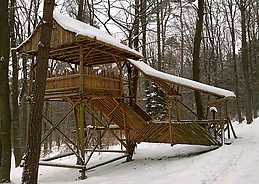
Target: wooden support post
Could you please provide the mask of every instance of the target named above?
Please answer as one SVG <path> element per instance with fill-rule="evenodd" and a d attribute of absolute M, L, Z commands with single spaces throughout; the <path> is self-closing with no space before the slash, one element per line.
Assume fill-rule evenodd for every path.
<path fill-rule="evenodd" d="M 76 108 L 74 108 L 74 115 L 75 121 L 76 133 L 76 137 L 77 147 L 76 147 L 78 155 L 80 154 L 80 138 L 79 131 L 80 133 L 79 125 L 78 116 L 78 112 Z M 82 164 L 83 160 L 81 160 L 81 157 L 77 157 L 77 163 L 78 165 L 81 161 Z"/>
<path fill-rule="evenodd" d="M 85 146 L 84 142 L 85 134 L 84 135 L 85 122 L 84 103 L 83 99 L 80 100 L 79 117 L 79 124 L 80 130 L 79 134 L 80 140 L 80 149 L 81 155 L 83 162 L 85 162 Z M 83 94 L 84 88 L 84 60 L 83 51 L 83 47 L 84 46 L 80 45 L 80 54 L 79 77 L 79 88 L 80 94 Z M 85 175 L 86 170 L 83 168 L 81 171 L 81 179 L 85 179 L 86 177 L 86 173 Z M 83 164 L 85 164 L 84 163 L 80 163 Z"/>
<path fill-rule="evenodd" d="M 79 88 L 81 95 L 84 89 L 84 75 L 83 77 L 84 72 L 84 68 L 83 53 L 83 48 L 81 44 L 80 47 L 80 61 L 79 61 L 80 63 L 79 68 L 80 66 L 79 71 Z"/>
<path fill-rule="evenodd" d="M 233 126 L 231 122 L 229 122 L 233 135 L 236 140 L 237 136 L 234 130 Z M 229 121 L 230 121 L 230 120 L 229 119 Z"/>
<path fill-rule="evenodd" d="M 80 141 L 80 149 L 81 155 L 80 155 L 82 159 L 83 163 L 79 163 L 81 164 L 84 164 L 85 160 L 85 147 L 84 140 L 85 136 L 84 131 L 85 125 L 84 127 L 85 122 L 84 115 L 84 104 L 83 100 L 80 101 L 79 116 L 79 125 L 80 129 L 79 133 Z M 84 172 L 82 168 L 81 174 L 81 178 L 84 179 L 86 177 L 85 174 L 85 170 Z"/>
<path fill-rule="evenodd" d="M 220 121 L 221 135 L 221 144 L 224 145 L 225 143 L 225 137 L 224 124 L 224 120 L 222 112 L 222 105 L 220 102 L 219 107 L 220 117 Z"/>
<path fill-rule="evenodd" d="M 170 139 L 171 147 L 173 145 L 173 141 L 172 130 L 172 123 L 171 125 L 172 121 L 171 123 L 172 119 L 171 112 L 171 98 L 172 97 L 168 96 L 168 115 L 169 127 Z"/>
<path fill-rule="evenodd" d="M 121 61 L 119 61 L 115 58 L 117 57 L 114 57 L 114 61 L 115 61 L 119 69 L 120 74 L 119 72 L 120 84 L 120 95 L 123 96 L 124 94 L 124 90 L 123 77 L 123 73 L 122 69 L 123 71 L 123 66 L 121 65 Z"/>
<path fill-rule="evenodd" d="M 74 102 L 72 99 L 68 98 L 66 98 L 66 99 L 70 105 L 71 106 L 74 108 L 74 118 L 75 122 L 76 134 L 76 145 L 77 155 L 76 153 L 77 159 L 77 164 L 83 163 L 84 162 L 81 157 L 80 154 L 80 134 L 79 119 L 79 111 L 77 106 L 79 103 L 78 101 Z"/>
<path fill-rule="evenodd" d="M 130 149 L 130 143 L 131 145 L 130 140 L 129 129 L 127 127 L 126 117 L 124 109 L 122 109 L 123 117 L 124 129 L 126 141 L 126 151 L 128 156 L 127 157 L 127 161 L 131 161 L 132 159 L 132 157 Z"/>
<path fill-rule="evenodd" d="M 228 115 L 228 101 L 225 102 L 226 118 L 227 127 L 228 135 L 228 139 L 230 139 L 230 129 L 229 120 L 230 122 Z"/>
<path fill-rule="evenodd" d="M 118 67 L 120 68 L 120 86 L 121 96 L 124 96 L 124 89 L 123 78 L 123 74 L 122 67 Z"/>

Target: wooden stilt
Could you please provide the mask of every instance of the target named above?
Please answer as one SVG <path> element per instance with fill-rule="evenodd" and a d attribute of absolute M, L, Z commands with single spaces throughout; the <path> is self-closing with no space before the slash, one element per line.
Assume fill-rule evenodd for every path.
<path fill-rule="evenodd" d="M 132 160 L 131 149 L 130 145 L 131 147 L 130 135 L 129 128 L 127 126 L 126 117 L 124 109 L 122 110 L 123 114 L 123 119 L 124 127 L 126 142 L 126 148 L 127 156 L 127 160 L 126 160 L 127 162 Z"/>
<path fill-rule="evenodd" d="M 168 97 L 168 117 L 169 125 L 170 141 L 171 145 L 173 145 L 173 141 L 172 130 L 172 125 L 171 122 L 172 124 L 171 119 L 172 121 L 171 112 L 171 99 L 169 95 Z"/>
<path fill-rule="evenodd" d="M 84 145 L 85 135 L 84 131 L 85 125 L 85 119 L 84 108 L 84 104 L 83 99 L 80 100 L 79 115 L 79 125 L 80 129 L 79 133 L 80 143 L 80 150 L 83 163 L 81 163 L 82 165 L 85 164 L 85 143 Z M 79 73 L 79 90 L 81 95 L 83 94 L 84 90 L 84 64 L 83 47 L 81 43 L 80 45 L 80 53 L 79 60 L 80 58 Z M 86 177 L 85 169 L 83 168 L 82 167 L 81 174 L 81 179 L 85 179 Z"/>
<path fill-rule="evenodd" d="M 75 121 L 76 135 L 76 139 L 77 145 L 76 147 L 78 155 L 80 154 L 80 137 L 79 133 L 80 135 L 79 123 L 78 116 L 78 112 L 76 108 L 74 108 L 74 117 Z M 81 157 L 77 157 L 77 164 L 82 163 L 83 163 L 83 160 L 81 160 Z"/>
<path fill-rule="evenodd" d="M 228 103 L 226 100 L 225 104 L 226 116 L 227 129 L 228 133 L 228 139 L 230 139 L 230 127 L 228 119 L 229 119 L 228 114 Z"/>
<path fill-rule="evenodd" d="M 220 122 L 221 136 L 221 144 L 224 145 L 225 143 L 225 136 L 224 125 L 224 121 L 222 111 L 222 105 L 220 102 L 219 106 L 220 118 Z"/>
<path fill-rule="evenodd" d="M 231 124 L 230 120 L 229 118 L 229 123 L 234 137 L 236 140 L 237 136 L 234 130 L 232 123 Z"/>

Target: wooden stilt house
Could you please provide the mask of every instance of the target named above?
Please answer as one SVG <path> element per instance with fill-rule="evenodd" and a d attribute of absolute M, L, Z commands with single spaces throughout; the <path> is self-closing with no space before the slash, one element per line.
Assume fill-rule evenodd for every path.
<path fill-rule="evenodd" d="M 122 158 L 132 159 L 133 154 L 136 143 L 147 142 L 178 144 L 209 145 L 220 145 L 224 144 L 225 134 L 225 130 L 230 131 L 232 127 L 228 117 L 227 102 L 236 96 L 232 92 L 157 71 L 139 60 L 143 58 L 137 51 L 133 50 L 122 44 L 111 36 L 91 26 L 58 13 L 54 11 L 54 21 L 49 55 L 49 59 L 68 63 L 70 69 L 54 75 L 49 72 L 46 85 L 45 98 L 46 101 L 59 101 L 66 102 L 70 105 L 70 109 L 56 122 L 51 122 L 47 117 L 43 116 L 44 122 L 48 124 L 50 128 L 42 137 L 42 143 L 51 133 L 55 132 L 72 152 L 60 156 L 41 160 L 39 164 L 51 166 L 75 168 L 81 169 L 81 177 L 85 178 L 86 171 L 94 168 Z M 168 116 L 166 120 L 157 122 L 135 103 L 136 90 L 133 86 L 132 68 L 139 70 L 142 74 L 155 83 L 166 93 L 167 104 L 160 109 L 167 110 Z M 179 88 L 185 88 L 192 91 L 196 90 L 211 96 L 210 104 L 218 104 L 220 117 L 209 120 L 205 119 L 201 119 L 187 106 L 180 99 L 180 95 Z M 106 151 L 98 149 L 100 144 L 107 131 L 113 135 L 124 148 L 115 152 L 123 153 L 123 155 L 106 162 L 89 167 L 88 164 L 94 152 L 99 151 Z M 13 50 L 35 56 L 37 56 L 39 37 L 41 27 L 39 25 L 31 36 L 19 46 Z M 58 127 L 70 113 L 74 113 L 74 128 L 76 136 L 73 140 L 65 135 Z M 50 160 L 73 154 L 77 157 L 77 161 L 74 165 L 50 163 Z M 112 68 L 116 67 L 116 72 L 111 72 L 107 69 L 103 70 L 99 66 L 108 65 Z M 97 132 L 100 134 L 93 144 L 90 138 Z M 87 124 L 85 119 L 86 114 L 91 116 L 93 121 Z M 123 134 L 118 134 L 119 129 Z"/>

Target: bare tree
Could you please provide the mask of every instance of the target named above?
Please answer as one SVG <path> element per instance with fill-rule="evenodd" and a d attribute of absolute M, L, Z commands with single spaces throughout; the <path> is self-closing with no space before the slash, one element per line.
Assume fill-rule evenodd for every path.
<path fill-rule="evenodd" d="M 12 130 L 12 142 L 15 159 L 15 165 L 17 168 L 20 164 L 21 159 L 22 155 L 21 150 L 21 143 L 20 130 L 19 115 L 18 96 L 18 60 L 16 52 L 12 52 L 11 57 L 12 55 L 12 67 L 13 71 L 12 84 Z M 11 0 L 10 22 L 11 36 L 11 47 L 15 47 L 16 45 L 15 25 L 15 6 L 16 2 L 15 0 Z"/>
<path fill-rule="evenodd" d="M 232 1 L 233 0 L 228 0 L 226 6 L 224 6 L 228 24 L 229 29 L 231 36 L 232 55 L 233 59 L 233 73 L 235 86 L 236 102 L 236 107 L 238 114 L 238 119 L 240 123 L 242 122 L 241 109 L 240 100 L 240 96 L 238 78 L 237 60 L 236 53 L 236 42 L 235 29 L 235 25 L 236 9 Z"/>
<path fill-rule="evenodd" d="M 6 183 L 10 182 L 11 155 L 11 111 L 9 101 L 9 97 L 10 93 L 9 84 L 8 70 L 9 62 L 10 42 L 9 37 L 10 39 L 10 29 L 8 21 L 9 14 L 8 9 L 8 5 L 9 1 L 5 0 L 1 1 L 0 12 L 0 49 L 0 84 L 1 88 L 0 89 L 0 95 L 1 115 L 2 119 L 1 126 L 1 138 L 2 142 L 1 157 L 0 183 Z"/>
<path fill-rule="evenodd" d="M 45 89 L 46 85 L 46 81 L 48 65 L 48 60 L 50 45 L 51 36 L 53 20 L 53 12 L 55 1 L 53 0 L 44 0 L 43 19 L 41 23 L 41 33 L 45 33 L 40 35 L 40 40 L 38 49 L 37 62 L 35 82 L 35 86 L 33 91 L 33 95 L 31 105 L 31 111 L 29 124 L 28 141 L 28 148 L 27 153 L 25 159 L 25 163 L 23 173 L 23 177 L 22 179 L 23 183 L 37 183 L 38 177 L 38 167 L 40 155 L 42 127 L 42 116 L 43 110 Z"/>
<path fill-rule="evenodd" d="M 202 36 L 203 15 L 204 13 L 204 0 L 198 0 L 198 16 L 196 24 L 196 29 L 194 41 L 193 60 L 193 79 L 196 81 L 200 81 L 200 47 Z M 195 91 L 195 96 L 197 111 L 198 116 L 202 119 L 204 118 L 203 107 L 202 103 L 201 94 L 197 91 Z"/>
<path fill-rule="evenodd" d="M 242 63 L 244 79 L 245 95 L 245 101 L 244 99 L 245 105 L 245 109 L 247 124 L 251 124 L 253 121 L 252 115 L 251 100 L 250 82 L 249 75 L 249 59 L 248 54 L 247 35 L 247 28 L 246 24 L 247 18 L 247 8 L 251 2 L 247 0 L 240 0 L 238 3 L 239 8 L 241 13 L 241 18 L 242 42 L 242 49 L 241 47 L 242 53 Z"/>

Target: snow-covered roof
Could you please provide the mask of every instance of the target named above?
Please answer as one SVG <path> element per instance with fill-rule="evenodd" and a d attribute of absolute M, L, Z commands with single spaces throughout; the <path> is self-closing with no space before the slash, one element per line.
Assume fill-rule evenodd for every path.
<path fill-rule="evenodd" d="M 87 24 L 74 19 L 66 15 L 63 15 L 54 10 L 53 15 L 53 29 L 51 37 L 50 46 L 49 58 L 52 59 L 66 62 L 78 64 L 80 60 L 80 46 L 84 54 L 84 66 L 91 66 L 101 64 L 107 64 L 116 62 L 116 60 L 124 61 L 128 58 L 136 60 L 143 58 L 141 54 L 135 50 L 128 47 L 112 36 L 104 32 L 99 29 Z M 40 34 L 41 24 L 39 24 L 30 36 L 17 47 L 11 50 L 26 54 L 37 55 L 38 49 L 38 44 L 40 40 Z"/>
<path fill-rule="evenodd" d="M 142 57 L 142 55 L 138 52 L 135 50 L 130 48 L 123 44 L 118 40 L 112 36 L 106 33 L 101 30 L 94 27 L 90 25 L 72 18 L 68 16 L 62 14 L 54 10 L 53 15 L 54 20 L 56 20 L 58 24 L 66 30 L 76 33 L 76 35 L 86 36 L 103 42 L 115 46 L 124 50 L 126 50 Z"/>
<path fill-rule="evenodd" d="M 231 91 L 212 86 L 188 79 L 172 75 L 159 71 L 151 67 L 145 63 L 141 61 L 137 61 L 130 59 L 129 58 L 129 62 L 134 66 L 143 72 L 145 75 L 153 77 L 172 83 L 188 88 L 196 90 L 213 95 L 220 97 L 229 98 L 231 98 L 235 97 L 235 94 Z"/>

